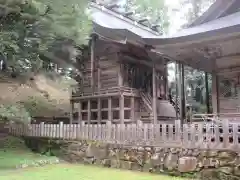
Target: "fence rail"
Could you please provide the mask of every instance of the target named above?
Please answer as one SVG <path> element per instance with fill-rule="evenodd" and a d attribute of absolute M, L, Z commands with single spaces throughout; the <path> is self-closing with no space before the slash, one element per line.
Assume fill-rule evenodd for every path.
<path fill-rule="evenodd" d="M 225 149 L 240 151 L 240 124 L 234 123 L 229 123 L 226 119 L 217 124 L 211 123 L 207 123 L 185 124 L 181 127 L 180 121 L 176 120 L 174 124 L 142 124 L 140 120 L 137 124 L 127 124 L 123 125 L 119 124 L 111 124 L 109 121 L 105 124 L 89 125 L 83 124 L 43 124 L 45 123 L 37 124 L 32 124 L 28 127 L 19 125 L 11 125 L 9 130 L 12 135 L 19 136 L 44 137 L 50 138 L 72 140 L 78 140 L 82 139 L 89 140 L 97 140 L 109 143 L 137 146 L 150 146 L 171 147 L 188 148 L 211 149 L 218 149 L 220 150 Z"/>
<path fill-rule="evenodd" d="M 118 86 L 109 88 L 103 88 L 94 92 L 84 91 L 84 87 L 82 90 L 80 86 L 79 88 L 79 85 L 73 85 L 75 86 L 71 86 L 71 96 L 83 96 L 98 95 L 111 94 L 115 93 L 119 93 L 121 91 L 126 93 L 137 94 L 138 94 L 138 90 L 137 89 L 123 86 L 122 87 Z"/>

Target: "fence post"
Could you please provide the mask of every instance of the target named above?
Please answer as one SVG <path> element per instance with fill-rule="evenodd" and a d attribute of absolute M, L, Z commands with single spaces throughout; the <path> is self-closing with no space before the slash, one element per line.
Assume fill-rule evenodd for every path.
<path fill-rule="evenodd" d="M 223 132 L 223 148 L 227 148 L 229 144 L 229 121 L 226 119 L 224 119 L 222 124 Z"/>
<path fill-rule="evenodd" d="M 64 138 L 63 135 L 63 122 L 59 122 L 59 138 Z"/>
<path fill-rule="evenodd" d="M 180 143 L 181 142 L 182 144 L 181 140 L 182 138 L 182 134 L 181 131 L 182 133 L 181 126 L 181 120 L 175 120 L 175 137 L 176 141 Z"/>
<path fill-rule="evenodd" d="M 233 128 L 232 134 L 233 138 L 233 142 L 234 148 L 238 148 L 238 131 L 239 125 L 235 123 L 234 123 L 232 128 Z"/>
<path fill-rule="evenodd" d="M 41 122 L 40 125 L 40 136 L 44 136 L 45 133 L 44 122 Z"/>
<path fill-rule="evenodd" d="M 80 135 L 80 123 L 76 124 L 76 140 L 78 140 Z"/>
<path fill-rule="evenodd" d="M 107 142 L 111 142 L 111 135 L 112 125 L 111 121 L 107 121 L 106 124 L 106 130 L 107 138 Z"/>
<path fill-rule="evenodd" d="M 85 131 L 86 130 L 85 127 L 85 121 L 81 121 L 80 128 L 80 132 L 79 133 L 80 137 L 78 138 L 82 139 L 86 139 L 85 134 L 86 134 Z"/>
<path fill-rule="evenodd" d="M 142 124 L 143 124 L 141 120 L 137 120 L 137 140 L 140 144 L 141 139 L 142 141 L 143 139 L 144 135 L 143 137 Z"/>

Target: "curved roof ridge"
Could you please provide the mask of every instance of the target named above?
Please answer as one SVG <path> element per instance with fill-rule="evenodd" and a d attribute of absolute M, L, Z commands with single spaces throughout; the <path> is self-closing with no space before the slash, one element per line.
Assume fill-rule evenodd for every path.
<path fill-rule="evenodd" d="M 153 34 L 154 35 L 160 35 L 162 34 L 157 31 L 155 31 L 151 28 L 142 24 L 137 21 L 130 18 L 118 12 L 111 9 L 100 3 L 98 3 L 93 0 L 90 3 L 90 7 L 93 7 L 98 9 L 112 16 L 114 16 L 114 17 L 126 22 L 134 26 L 142 29 L 143 30 L 148 31 L 148 32 Z"/>
<path fill-rule="evenodd" d="M 198 18 L 192 23 L 187 27 L 192 27 L 200 25 L 207 22 L 212 21 L 221 17 L 235 2 L 238 2 L 235 0 L 216 0 L 216 2 L 215 2 L 210 6 L 206 12 L 205 12 Z M 228 14 L 227 14 L 225 15 L 230 15 Z"/>

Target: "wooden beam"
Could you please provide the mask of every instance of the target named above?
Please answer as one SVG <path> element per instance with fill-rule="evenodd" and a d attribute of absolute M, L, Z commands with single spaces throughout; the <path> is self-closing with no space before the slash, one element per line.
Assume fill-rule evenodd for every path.
<path fill-rule="evenodd" d="M 108 97 L 108 121 L 112 122 L 113 117 L 112 116 L 112 97 Z"/>
<path fill-rule="evenodd" d="M 79 105 L 78 108 L 78 124 L 81 124 L 82 120 L 82 102 L 80 101 L 78 105 Z"/>
<path fill-rule="evenodd" d="M 126 12 L 125 11 L 124 16 L 130 16 L 134 14 L 134 12 L 132 11 L 128 11 L 130 12 Z"/>
<path fill-rule="evenodd" d="M 227 67 L 216 70 L 219 72 L 216 74 L 221 76 L 222 74 L 223 76 L 227 74 L 238 74 L 240 71 L 240 66 L 229 66 L 231 67 Z"/>
<path fill-rule="evenodd" d="M 103 97 L 116 96 L 120 95 L 120 91 L 119 93 L 113 93 L 98 95 L 94 95 L 80 96 L 81 97 L 76 96 L 72 97 L 72 100 L 79 100 L 91 98 L 92 99 Z"/>
<path fill-rule="evenodd" d="M 143 23 L 148 22 L 149 24 L 149 20 L 146 18 L 138 20 L 138 23 L 142 24 Z"/>
<path fill-rule="evenodd" d="M 152 73 L 152 80 L 153 88 L 152 86 L 153 96 L 153 101 L 152 105 L 153 115 L 153 124 L 157 124 L 157 101 L 156 86 L 156 71 L 155 66 L 153 66 Z"/>
<path fill-rule="evenodd" d="M 153 64 L 152 62 L 140 59 L 136 59 L 125 53 L 120 53 L 120 61 L 123 62 L 125 61 L 126 63 L 126 61 L 133 62 L 133 63 L 145 65 L 151 68 L 153 68 Z M 159 63 L 155 64 L 155 69 L 159 71 L 163 71 L 164 70 L 163 65 L 162 63 Z"/>
<path fill-rule="evenodd" d="M 120 6 L 120 5 L 113 3 L 114 4 L 109 4 L 108 3 L 107 8 L 112 9 L 121 7 Z"/>

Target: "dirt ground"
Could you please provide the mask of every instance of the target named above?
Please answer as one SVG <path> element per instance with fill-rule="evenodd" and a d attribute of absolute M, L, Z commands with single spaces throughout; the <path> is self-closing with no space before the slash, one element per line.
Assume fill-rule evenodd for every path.
<path fill-rule="evenodd" d="M 70 88 L 68 84 L 60 79 L 53 80 L 48 78 L 44 75 L 38 75 L 28 79 L 23 77 L 17 78 L 12 78 L 4 74 L 0 74 L 0 87 L 1 91 L 0 96 L 0 104 L 9 104 L 9 103 L 13 104 L 17 102 L 26 100 L 30 97 L 35 97 L 41 100 L 51 104 L 54 108 L 48 112 L 44 111 L 44 112 L 39 111 L 39 116 L 60 116 L 65 112 L 69 112 L 69 106 Z"/>

